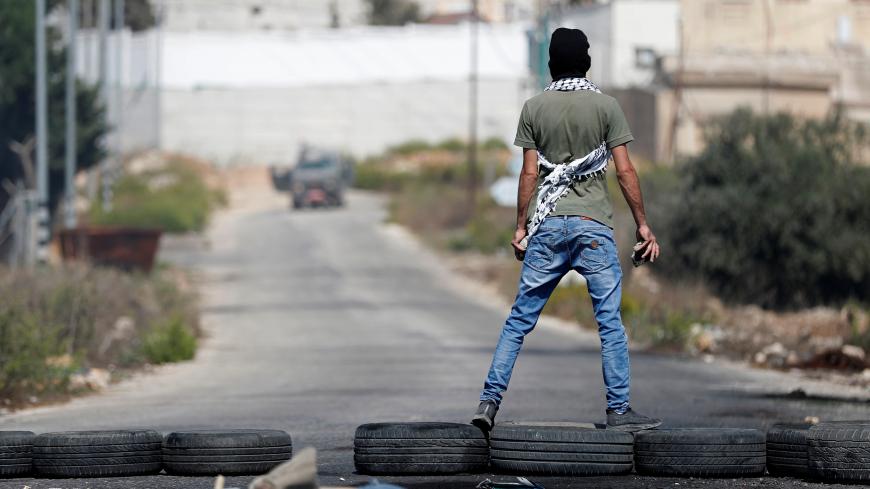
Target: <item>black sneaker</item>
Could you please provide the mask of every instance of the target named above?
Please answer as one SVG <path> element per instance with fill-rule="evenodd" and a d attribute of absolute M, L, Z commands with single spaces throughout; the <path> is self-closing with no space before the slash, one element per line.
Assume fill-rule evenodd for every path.
<path fill-rule="evenodd" d="M 493 401 L 481 401 L 471 423 L 475 426 L 482 430 L 483 432 L 487 433 L 492 430 L 496 414 L 498 410 L 498 405 Z"/>
<path fill-rule="evenodd" d="M 607 416 L 607 429 L 629 432 L 634 432 L 656 428 L 662 424 L 662 420 L 641 415 L 629 408 L 625 413 L 619 414 L 609 408 L 606 412 Z"/>

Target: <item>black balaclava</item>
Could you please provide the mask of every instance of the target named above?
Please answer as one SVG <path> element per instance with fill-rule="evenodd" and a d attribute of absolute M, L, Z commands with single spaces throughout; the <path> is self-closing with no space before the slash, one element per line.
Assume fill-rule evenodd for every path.
<path fill-rule="evenodd" d="M 589 44 L 586 35 L 579 29 L 558 28 L 553 32 L 549 48 L 549 68 L 553 80 L 572 77 L 585 77 L 591 65 L 591 58 L 589 54 Z"/>

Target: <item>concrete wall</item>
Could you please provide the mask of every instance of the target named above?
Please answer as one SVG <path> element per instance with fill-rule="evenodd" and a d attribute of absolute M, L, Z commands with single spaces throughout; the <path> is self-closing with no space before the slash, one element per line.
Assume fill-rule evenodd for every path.
<path fill-rule="evenodd" d="M 466 137 L 468 124 L 468 84 L 460 81 L 420 81 L 400 84 L 371 84 L 351 87 L 337 86 L 234 89 L 165 90 L 163 101 L 163 128 L 161 137 L 164 149 L 187 152 L 209 158 L 221 164 L 243 164 L 249 162 L 283 164 L 294 162 L 301 142 L 339 148 L 360 156 L 381 152 L 386 146 L 414 139 L 437 141 L 452 137 Z M 480 88 L 480 138 L 499 137 L 512 142 L 519 114 L 526 92 L 517 80 L 482 80 Z"/>
<path fill-rule="evenodd" d="M 771 52 L 786 52 L 812 54 L 829 54 L 831 45 L 842 41 L 869 49 L 870 45 L 870 2 L 862 0 L 806 0 L 794 1 L 772 0 L 682 0 L 685 45 L 688 53 L 708 53 L 718 51 L 761 53 L 765 51 L 768 31 L 771 35 Z M 766 20 L 764 2 L 770 6 L 770 30 Z"/>

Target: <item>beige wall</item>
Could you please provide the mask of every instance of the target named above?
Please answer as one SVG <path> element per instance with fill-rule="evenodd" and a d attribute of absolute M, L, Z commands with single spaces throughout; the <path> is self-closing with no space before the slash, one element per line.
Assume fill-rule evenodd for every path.
<path fill-rule="evenodd" d="M 767 92 L 765 104 L 765 92 L 755 87 L 695 87 L 685 89 L 682 94 L 683 102 L 676 134 L 676 151 L 678 155 L 693 155 L 701 151 L 704 145 L 704 129 L 713 118 L 727 114 L 739 107 L 749 107 L 756 113 L 763 113 L 767 103 L 769 113 L 786 112 L 802 117 L 811 118 L 820 118 L 825 116 L 833 106 L 828 91 L 809 88 L 796 89 L 792 88 L 772 88 Z M 666 126 L 665 135 L 670 128 Z"/>
<path fill-rule="evenodd" d="M 806 54 L 827 54 L 838 39 L 838 18 L 846 18 L 851 26 L 851 43 L 870 51 L 870 1 L 864 0 L 682 0 L 684 40 L 687 53 L 706 53 L 726 51 L 764 53 L 766 48 L 767 24 L 764 4 L 768 4 L 770 14 L 771 52 L 796 52 Z"/>
<path fill-rule="evenodd" d="M 682 92 L 675 142 L 677 155 L 696 154 L 703 146 L 703 129 L 712 118 L 728 113 L 739 107 L 750 107 L 757 113 L 789 112 L 798 116 L 812 118 L 824 117 L 835 105 L 842 105 L 850 116 L 863 120 L 868 112 L 862 109 L 868 105 L 862 81 L 865 71 L 870 75 L 867 56 L 870 52 L 870 0 L 681 0 L 683 28 L 682 38 L 685 56 L 682 68 L 677 57 L 666 60 L 665 72 L 681 80 Z M 670 140 L 670 128 L 665 125 L 663 139 Z"/>

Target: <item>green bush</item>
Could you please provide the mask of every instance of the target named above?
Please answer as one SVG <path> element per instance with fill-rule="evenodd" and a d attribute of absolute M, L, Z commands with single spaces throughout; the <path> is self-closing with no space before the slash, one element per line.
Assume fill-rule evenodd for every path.
<path fill-rule="evenodd" d="M 374 162 L 367 162 L 356 165 L 354 170 L 355 176 L 353 183 L 354 187 L 367 190 L 388 191 L 395 191 L 402 187 L 410 178 L 409 174 L 400 172 L 386 168 L 382 165 Z"/>
<path fill-rule="evenodd" d="M 465 151 L 469 147 L 465 142 L 458 138 L 449 138 L 444 140 L 437 144 L 436 148 L 438 149 L 455 152 Z"/>
<path fill-rule="evenodd" d="M 150 363 L 159 364 L 189 360 L 194 357 L 196 350 L 196 338 L 189 328 L 184 323 L 181 318 L 172 318 L 166 322 L 153 327 L 144 338 L 142 344 L 142 351 L 145 357 Z"/>
<path fill-rule="evenodd" d="M 31 395 L 37 395 L 64 386 L 70 370 L 53 366 L 46 360 L 61 355 L 66 351 L 66 342 L 60 327 L 56 325 L 44 325 L 40 323 L 38 315 L 19 309 L 8 308 L 0 311 L 0 394 L 8 395 L 25 391 Z"/>
<path fill-rule="evenodd" d="M 859 166 L 860 154 L 867 149 L 868 135 L 864 127 L 835 114 L 821 121 L 802 121 L 783 114 L 760 118 L 747 110 L 739 110 L 717 122 L 707 136 L 707 145 L 703 153 L 687 162 L 680 170 L 686 177 L 667 211 L 667 225 L 661 236 L 666 252 L 660 266 L 668 275 L 701 279 L 726 300 L 783 309 L 826 304 L 840 304 L 852 298 L 865 301 L 870 287 L 870 244 L 867 225 L 870 221 L 870 168 Z"/>
<path fill-rule="evenodd" d="M 168 162 L 165 168 L 140 174 L 125 175 L 115 184 L 112 209 L 107 212 L 102 210 L 100 202 L 94 202 L 91 208 L 90 217 L 91 223 L 101 225 L 146 228 L 156 228 L 171 233 L 179 233 L 203 230 L 212 211 L 227 201 L 223 192 L 209 187 L 200 173 L 196 168 L 179 160 Z"/>
<path fill-rule="evenodd" d="M 450 250 L 459 251 L 474 251 L 489 254 L 501 251 L 509 251 L 509 244 L 513 238 L 515 227 L 509 217 L 504 219 L 506 213 L 492 212 L 498 210 L 493 203 L 487 202 L 479 205 L 478 211 L 467 225 L 455 234 L 449 243 Z"/>
<path fill-rule="evenodd" d="M 387 149 L 386 153 L 396 155 L 408 155 L 432 149 L 432 145 L 424 140 L 415 139 L 391 147 Z"/>
<path fill-rule="evenodd" d="M 508 150 L 511 148 L 500 138 L 496 137 L 492 137 L 485 140 L 481 145 L 481 149 L 488 151 L 503 150 Z"/>

